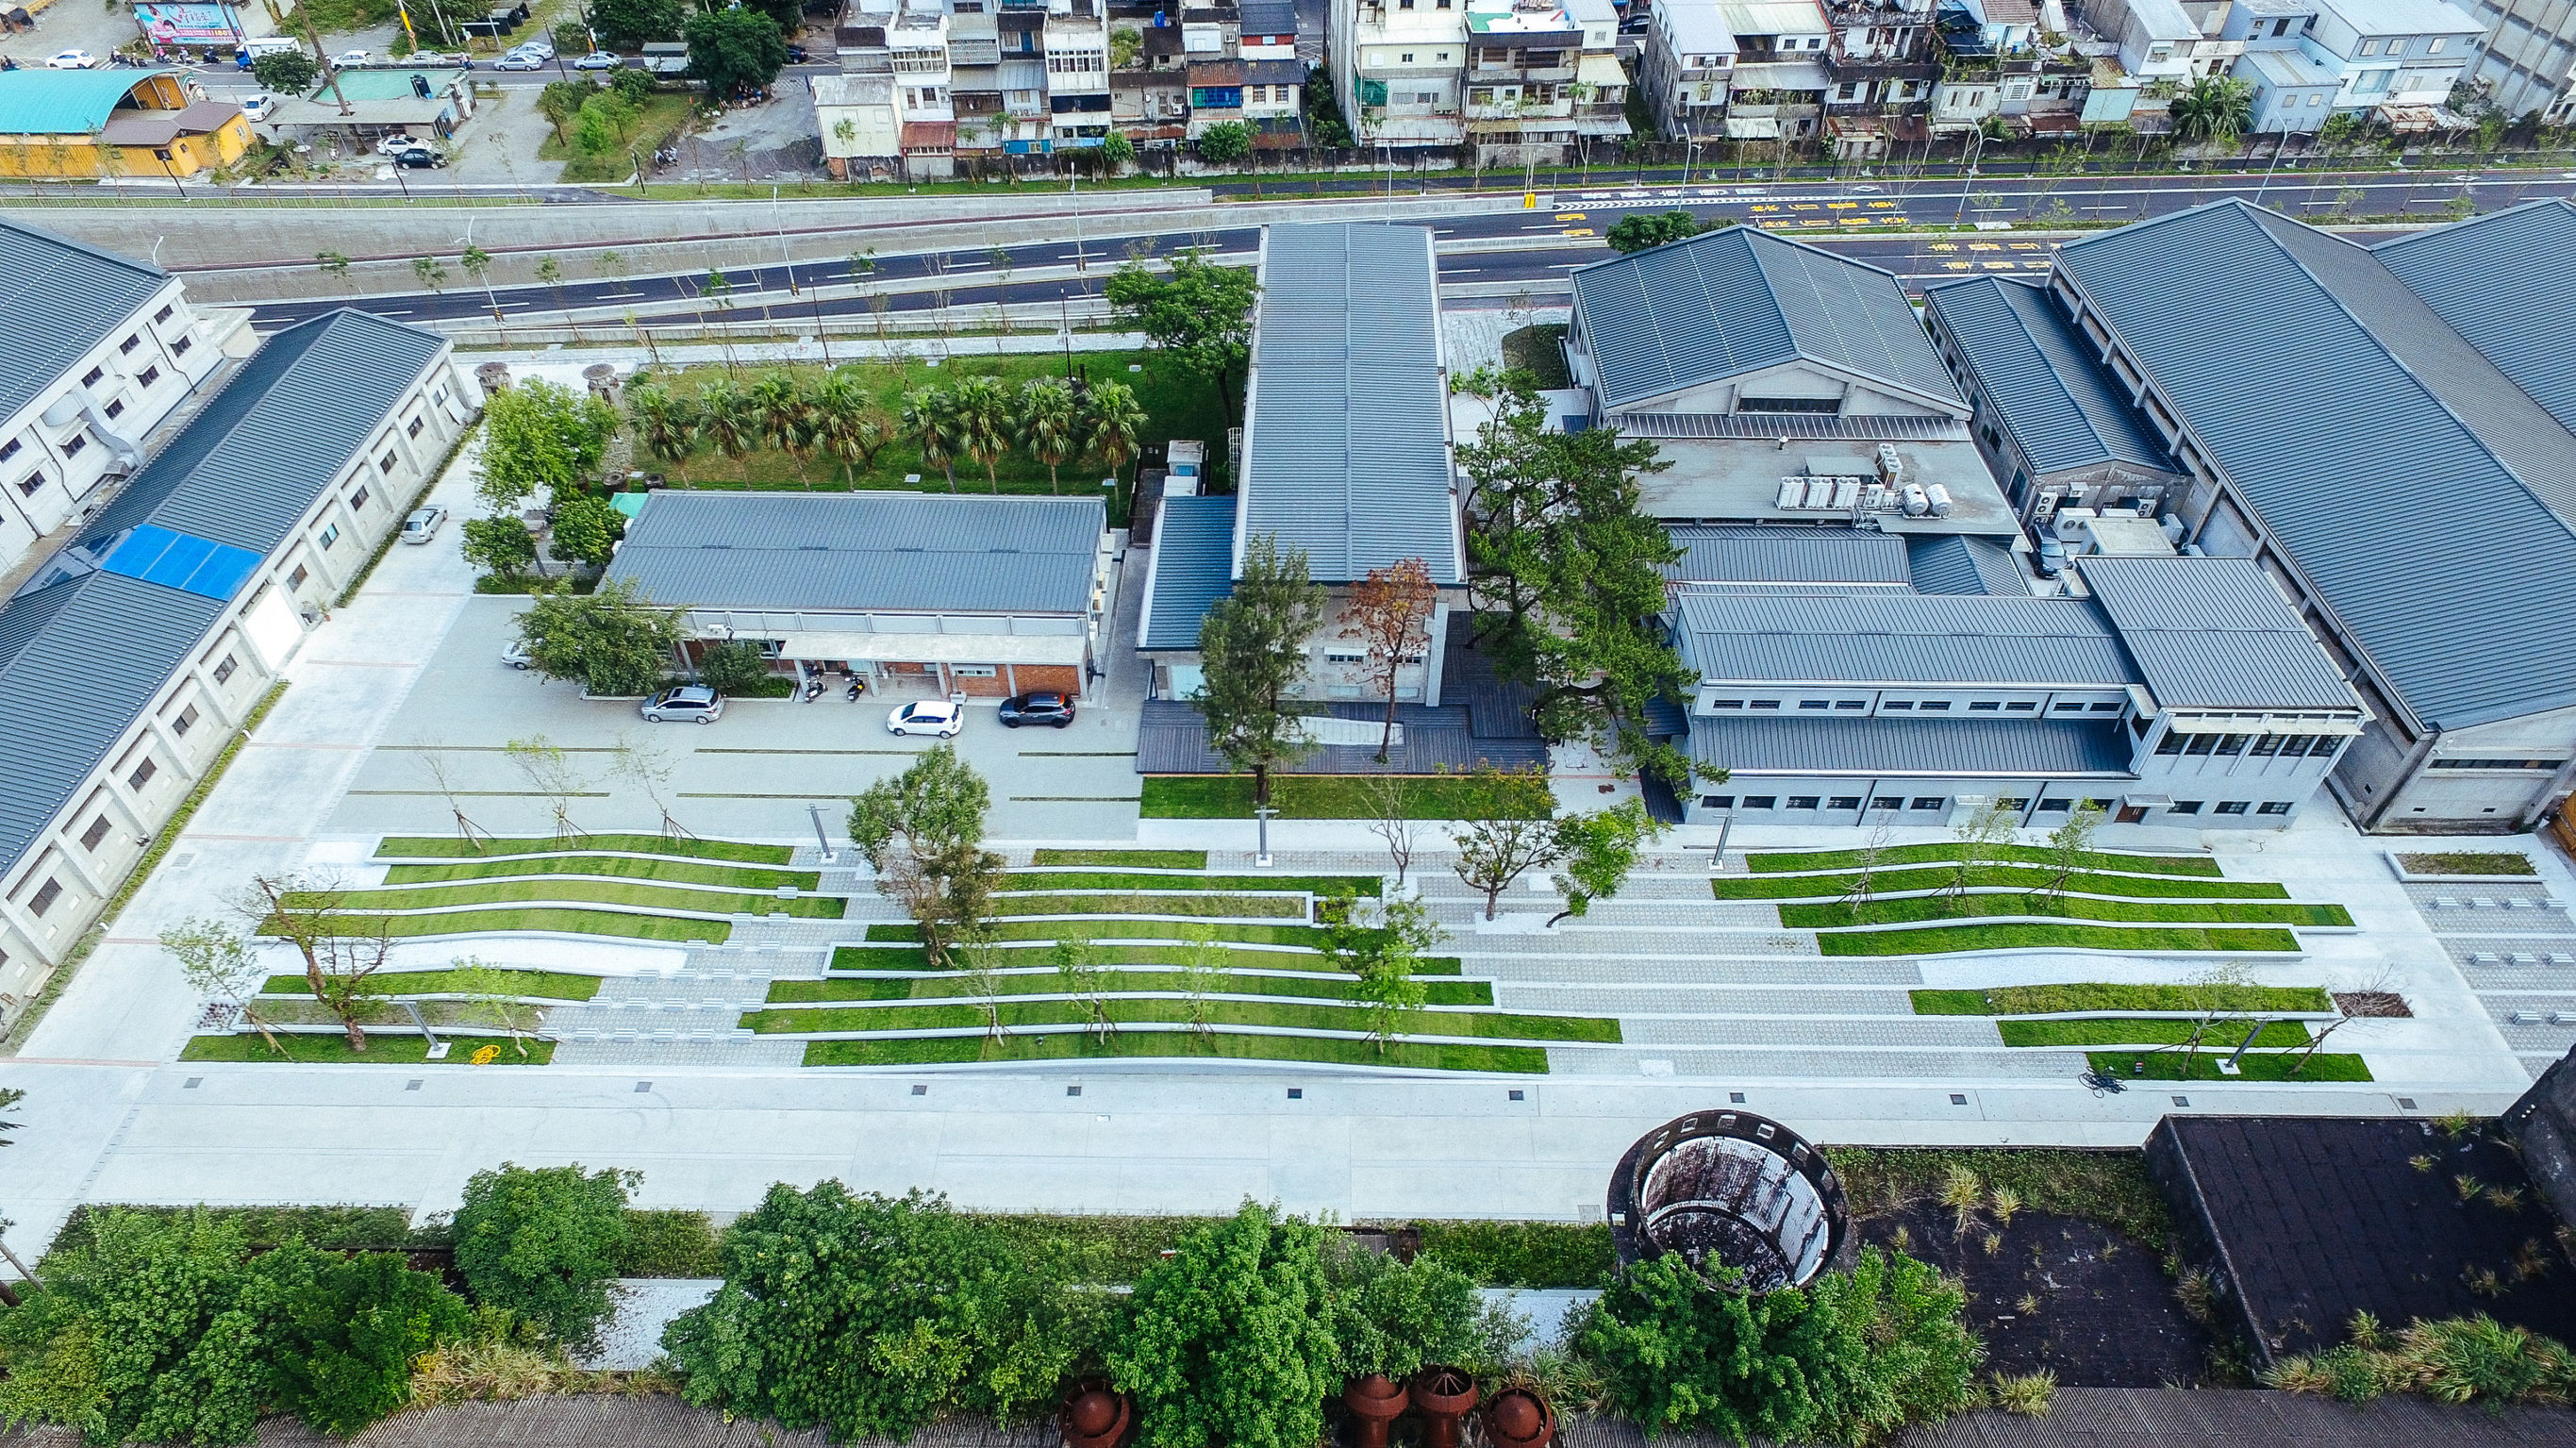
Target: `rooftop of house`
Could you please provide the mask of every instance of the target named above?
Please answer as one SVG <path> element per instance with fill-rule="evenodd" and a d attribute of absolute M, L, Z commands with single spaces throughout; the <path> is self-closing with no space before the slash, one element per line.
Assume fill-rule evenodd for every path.
<path fill-rule="evenodd" d="M 1717 0 L 1671 0 L 1656 7 L 1658 22 L 1670 36 L 1673 47 L 1681 53 L 1732 54 L 1737 50 L 1737 42 Z"/>
<path fill-rule="evenodd" d="M 2466 9 L 2439 0 L 2321 0 L 2319 9 L 2337 16 L 2363 36 L 2397 35 L 2408 36 L 2459 34 L 2480 35 L 2488 28 Z"/>
<path fill-rule="evenodd" d="M 1232 495 L 1164 497 L 1150 560 L 1138 647 L 1145 650 L 1196 650 L 1205 615 L 1221 599 L 1230 596 L 1233 584 L 1233 546 L 1237 501 Z"/>
<path fill-rule="evenodd" d="M 161 68 L 142 69 L 51 70 L 26 66 L 0 72 L 0 136 L 86 135 L 99 130 L 138 87 L 156 78 L 175 76 L 176 72 Z"/>
<path fill-rule="evenodd" d="M 2458 223 L 2425 229 L 2373 248 L 2384 265 L 2495 366 L 2571 431 L 2576 431 L 2576 355 L 2566 343 L 2576 335 L 2576 288 L 2566 285 L 2563 271 L 2568 258 L 2576 256 L 2576 203 L 2561 199 L 2532 202 Z"/>
<path fill-rule="evenodd" d="M 162 270 L 19 223 L 0 221 L 0 273 L 10 278 L 9 325 L 0 325 L 0 424 L 35 401 L 54 382 L 134 317 L 171 279 Z"/>
<path fill-rule="evenodd" d="M 2045 474 L 2110 462 L 2174 473 L 2175 464 L 2124 393 L 2114 387 L 2093 353 L 2041 283 L 1987 276 L 1926 288 L 1926 305 L 1948 331 L 1978 383 L 1988 407 L 2000 414 L 2036 470 Z"/>

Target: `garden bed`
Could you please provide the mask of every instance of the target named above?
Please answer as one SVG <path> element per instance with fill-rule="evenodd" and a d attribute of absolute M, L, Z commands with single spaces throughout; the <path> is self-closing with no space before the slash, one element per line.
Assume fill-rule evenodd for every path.
<path fill-rule="evenodd" d="M 1785 904 L 1779 907 L 1781 923 L 1788 928 L 1821 929 L 1848 926 L 1938 921 L 1977 916 L 2051 917 L 2094 921 L 2205 924 L 2271 924 L 2317 927 L 2350 927 L 2354 923 L 2348 911 L 2340 905 L 2233 901 L 2149 902 L 2032 895 L 1973 894 L 1951 897 L 1934 895 L 1871 899 L 1860 903 Z"/>
<path fill-rule="evenodd" d="M 973 1000 L 976 994 L 973 979 L 960 973 L 935 976 L 845 977 L 772 981 L 767 998 L 770 1005 L 815 1004 L 846 1001 Z M 1356 1001 L 1361 999 L 1359 982 L 1350 976 L 1313 974 L 1301 978 L 1228 972 L 1210 983 L 1209 995 L 1272 996 Z M 1189 978 L 1180 971 L 1148 972 L 1112 970 L 1099 977 L 1102 991 L 1118 993 L 1184 993 Z M 996 993 L 1006 996 L 1061 994 L 1063 984 L 1041 955 L 1027 963 L 1036 969 L 994 977 Z M 1427 1005 L 1489 1007 L 1494 1003 L 1491 983 L 1483 981 L 1424 980 Z"/>
<path fill-rule="evenodd" d="M 1303 895 L 1120 894 L 1066 893 L 996 895 L 989 908 L 994 918 L 1038 916 L 1116 916 L 1161 915 L 1207 919 L 1213 917 L 1272 917 L 1304 921 L 1308 906 Z"/>
<path fill-rule="evenodd" d="M 1819 936 L 1820 952 L 1827 956 L 1920 955 L 2008 949 L 2065 948 L 2154 953 L 2253 952 L 2297 954 L 2301 948 L 2288 930 L 2245 928 L 2123 927 L 2017 923 L 1859 931 L 1826 932 Z"/>
<path fill-rule="evenodd" d="M 2441 877 L 2531 878 L 2538 876 L 2537 868 L 2528 856 L 2518 851 L 2505 852 L 2466 852 L 2394 853 L 2392 857 L 2404 873 L 2410 876 Z"/>
<path fill-rule="evenodd" d="M 471 859 L 603 851 L 729 861 L 750 864 L 787 865 L 794 856 L 791 847 L 722 840 L 674 838 L 660 835 L 596 833 L 562 838 L 515 837 L 469 841 L 452 837 L 385 836 L 375 850 L 376 859 Z"/>
<path fill-rule="evenodd" d="M 956 974 L 932 965 L 925 952 L 914 947 L 844 945 L 836 947 L 829 968 L 834 971 L 894 971 Z M 1225 945 L 1224 968 L 1230 971 L 1268 971 L 1346 975 L 1327 955 Z M 1190 965 L 1196 946 L 1097 945 L 1109 965 Z M 1013 947 L 998 952 L 997 962 L 1002 969 L 1051 965 L 1044 949 Z M 1416 961 L 1414 976 L 1456 976 L 1462 973 L 1462 960 L 1452 957 L 1429 957 Z"/>
<path fill-rule="evenodd" d="M 1002 876 L 1001 891 L 1084 890 L 1191 890 L 1299 893 L 1329 896 L 1340 892 L 1376 898 L 1383 885 L 1379 876 L 1339 875 L 1303 876 L 1164 874 L 1091 870 L 1054 872 L 1016 871 Z"/>
<path fill-rule="evenodd" d="M 2216 861 L 2206 856 L 2137 854 L 2096 851 L 2078 856 L 2079 867 L 2088 869 L 2216 878 L 2222 873 Z M 1852 869 L 1861 864 L 1865 853 L 1858 850 L 1747 854 L 1747 868 L 1756 873 Z M 1877 853 L 1880 866 L 1928 861 L 1956 861 L 1960 847 L 1949 842 L 1885 847 Z M 2054 866 L 2057 853 L 2045 847 L 2007 844 L 1988 849 L 1988 858 Z"/>
<path fill-rule="evenodd" d="M 598 976 L 567 972 L 505 969 L 499 970 L 514 996 L 548 1000 L 585 1001 L 594 998 L 603 980 Z M 360 984 L 364 994 L 390 998 L 431 994 L 451 994 L 463 991 L 464 971 L 434 969 L 411 971 L 383 971 L 368 977 Z M 293 996 L 309 994 L 309 983 L 304 975 L 283 973 L 269 977 L 260 988 L 264 995 Z"/>
<path fill-rule="evenodd" d="M 303 1033 L 281 1034 L 277 1037 L 286 1054 L 275 1053 L 258 1033 L 192 1036 L 178 1058 L 185 1061 L 309 1064 L 538 1065 L 550 1063 L 554 1042 L 530 1038 L 523 1042 L 529 1054 L 523 1057 L 507 1038 L 453 1035 L 444 1038 L 452 1049 L 442 1061 L 429 1061 L 427 1042 L 417 1035 L 371 1036 L 367 1052 L 353 1052 L 340 1034 Z M 487 1045 L 498 1049 L 492 1060 L 480 1062 L 473 1059 Z"/>
<path fill-rule="evenodd" d="M 808 1035 L 828 1033 L 980 1029 L 987 1023 L 986 1011 L 978 1004 L 823 1006 L 745 1011 L 738 1025 L 763 1034 Z M 1414 1014 L 1404 1021 L 1400 1035 L 1618 1044 L 1619 1024 L 1613 1019 L 1457 1010 Z M 1360 1007 L 1291 1002 L 1209 999 L 1204 1008 L 1214 1026 L 1254 1026 L 1277 1030 L 1367 1032 L 1369 1014 Z M 1191 1001 L 1161 997 L 1111 997 L 1102 1004 L 1107 1018 L 1119 1025 L 1189 1025 Z M 998 1014 L 1004 1027 L 1079 1026 L 1092 1018 L 1081 1002 L 1070 1000 L 1012 1000 L 999 1003 Z"/>
<path fill-rule="evenodd" d="M 1207 866 L 1207 852 L 1202 850 L 1136 850 L 1041 848 L 1034 852 L 1033 864 L 1037 866 L 1080 866 L 1121 868 L 1205 870 Z"/>
<path fill-rule="evenodd" d="M 683 943 L 700 940 L 712 945 L 726 941 L 732 928 L 729 920 L 551 907 L 527 907 L 514 909 L 472 909 L 404 915 L 372 916 L 348 914 L 335 917 L 335 928 L 346 934 L 413 938 L 450 935 L 512 933 L 560 933 Z"/>
<path fill-rule="evenodd" d="M 1382 1051 L 1372 1042 L 1334 1038 L 1219 1033 L 1209 1038 L 1185 1031 L 1121 1032 L 1105 1041 L 1084 1032 L 1062 1031 L 1039 1035 L 1016 1034 L 994 1043 L 983 1036 L 817 1041 L 807 1043 L 804 1066 L 887 1066 L 1096 1059 L 1181 1059 L 1244 1060 L 1543 1075 L 1547 1070 L 1545 1049 L 1533 1046 L 1397 1042 Z"/>
<path fill-rule="evenodd" d="M 2200 877 L 2119 876 L 2079 872 L 2067 878 L 2067 888 L 2084 894 L 2122 898 L 2227 899 L 2287 900 L 2288 890 L 2276 882 L 2219 880 Z M 1718 899 L 1806 899 L 1832 902 L 1848 894 L 1860 878 L 1856 872 L 1825 875 L 1728 876 L 1711 879 L 1712 894 Z M 1871 894 L 1881 897 L 1950 888 L 1956 878 L 1956 867 L 1878 869 L 1870 877 Z M 2029 892 L 2045 889 L 2055 876 L 2051 869 L 2004 865 L 1976 867 L 1969 872 L 1968 887 Z"/>
<path fill-rule="evenodd" d="M 1253 819 L 1254 782 L 1248 775 L 1148 776 L 1142 781 L 1139 813 L 1144 818 L 1198 818 Z M 1274 775 L 1270 799 L 1279 819 L 1375 819 L 1380 811 L 1371 797 L 1372 776 L 1314 775 Z M 1453 820 L 1473 813 L 1487 789 L 1470 778 L 1429 776 L 1408 778 L 1406 792 L 1407 818 L 1425 821 Z"/>
<path fill-rule="evenodd" d="M 2238 1073 L 2221 1073 L 2218 1065 L 2234 1052 L 2234 1043 L 2207 1043 L 2197 1055 L 2171 1049 L 2155 1051 L 2095 1051 L 2087 1054 L 2089 1068 L 2099 1074 L 2124 1080 L 2218 1082 L 2238 1081 L 2295 1084 L 2340 1082 L 2365 1083 L 2374 1079 L 2360 1055 L 2319 1051 L 2311 1055 L 2302 1051 L 2272 1052 L 2250 1051 L 2238 1061 Z"/>
<path fill-rule="evenodd" d="M 1014 920 L 995 922 L 989 934 L 998 941 L 1053 941 L 1070 938 L 1131 939 L 1188 939 L 1194 931 L 1208 931 L 1214 940 L 1260 945 L 1301 945 L 1322 947 L 1322 932 L 1314 926 L 1184 920 L 1117 920 L 1088 917 L 1069 920 Z M 913 924 L 878 923 L 867 926 L 864 939 L 870 942 L 911 943 L 920 941 L 920 926 Z"/>
<path fill-rule="evenodd" d="M 2073 983 L 1966 990 L 1916 989 L 1909 992 L 1916 1015 L 2041 1015 L 2094 1011 L 2131 1011 L 2328 1012 L 2336 1008 L 2324 989 L 2311 987 L 2274 987 L 2217 983 L 2201 985 L 2137 985 L 2102 983 Z"/>
<path fill-rule="evenodd" d="M 398 864 L 389 866 L 384 884 L 388 887 L 496 878 L 575 876 L 707 885 L 769 892 L 785 886 L 811 892 L 819 887 L 819 872 L 730 865 L 679 859 L 590 854 L 542 858 L 483 859 L 444 864 Z"/>
<path fill-rule="evenodd" d="M 2005 1020 L 1997 1024 L 2004 1046 L 2042 1048 L 2179 1045 L 2189 1042 L 2197 1022 L 2182 1019 L 2097 1017 L 2078 1019 L 2034 1020 Z M 2308 1031 L 2299 1022 L 2265 1022 L 2254 1047 L 2304 1047 L 2311 1041 Z M 2250 1022 L 2223 1021 L 2214 1028 L 2202 1028 L 2201 1044 L 2204 1051 L 2232 1052 L 2243 1040 Z"/>
<path fill-rule="evenodd" d="M 400 911 L 517 903 L 613 905 L 642 910 L 697 913 L 720 916 L 781 914 L 808 919 L 841 919 L 849 905 L 846 897 L 803 894 L 792 896 L 656 885 L 651 883 L 550 876 L 530 879 L 470 882 L 448 885 L 340 891 L 332 908 L 344 911 Z"/>

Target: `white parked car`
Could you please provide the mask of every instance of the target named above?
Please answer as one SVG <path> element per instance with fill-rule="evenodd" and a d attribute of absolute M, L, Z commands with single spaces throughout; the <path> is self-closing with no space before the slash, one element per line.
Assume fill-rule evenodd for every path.
<path fill-rule="evenodd" d="M 430 505 L 419 509 L 408 515 L 401 526 L 400 536 L 406 544 L 427 544 L 437 532 L 448 516 L 448 510 L 442 506 Z"/>
<path fill-rule="evenodd" d="M 244 99 L 241 106 L 245 118 L 254 123 L 264 121 L 276 108 L 277 102 L 274 96 L 262 93 L 250 96 Z"/>
<path fill-rule="evenodd" d="M 542 69 L 543 60 L 532 54 L 521 52 L 512 52 L 503 56 L 494 63 L 494 69 L 504 71 L 534 71 Z"/>
<path fill-rule="evenodd" d="M 594 51 L 572 62 L 574 69 L 587 71 L 619 69 L 622 63 L 617 55 L 602 51 Z"/>
<path fill-rule="evenodd" d="M 90 51 L 77 49 L 67 49 L 54 54 L 45 61 L 46 68 L 60 70 L 100 68 L 104 63 Z"/>
<path fill-rule="evenodd" d="M 556 56 L 556 48 L 550 37 L 540 35 L 511 47 L 514 52 L 535 55 L 541 59 L 550 60 Z"/>
<path fill-rule="evenodd" d="M 889 732 L 896 735 L 924 735 L 953 739 L 962 729 L 963 710 L 961 705 L 950 702 L 919 701 L 902 705 L 892 710 L 887 722 Z"/>
<path fill-rule="evenodd" d="M 404 151 L 421 147 L 424 143 L 404 133 L 397 132 L 380 138 L 375 148 L 379 155 L 392 156 Z"/>
<path fill-rule="evenodd" d="M 500 657 L 502 663 L 515 670 L 525 671 L 532 666 L 533 658 L 524 640 L 512 642 L 506 646 Z"/>
<path fill-rule="evenodd" d="M 371 53 L 363 49 L 354 49 L 343 52 L 334 58 L 333 65 L 339 68 L 364 68 L 373 64 Z"/>
<path fill-rule="evenodd" d="M 713 722 L 723 714 L 724 700 L 712 689 L 704 686 L 691 685 L 671 688 L 646 700 L 639 712 L 649 722 L 691 720 L 702 725 Z"/>

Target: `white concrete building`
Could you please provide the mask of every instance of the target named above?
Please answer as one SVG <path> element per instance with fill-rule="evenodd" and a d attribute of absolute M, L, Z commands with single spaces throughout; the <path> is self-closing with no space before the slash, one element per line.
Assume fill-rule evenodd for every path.
<path fill-rule="evenodd" d="M 901 168 L 901 123 L 896 78 L 889 74 L 844 74 L 814 77 L 812 89 L 816 123 L 827 170 L 838 179 L 891 178 Z"/>
<path fill-rule="evenodd" d="M 1359 0 L 1331 9 L 1329 56 L 1337 98 L 1360 146 L 1398 150 L 1455 147 L 1466 137 L 1462 106 L 1467 37 L 1466 17 L 1453 0 Z"/>
<path fill-rule="evenodd" d="M 1637 83 L 1662 136 L 1667 139 L 1709 141 L 1725 138 L 1724 120 L 1737 53 L 1736 39 L 1726 25 L 1717 0 L 1654 0 L 1648 31 L 1640 55 Z"/>

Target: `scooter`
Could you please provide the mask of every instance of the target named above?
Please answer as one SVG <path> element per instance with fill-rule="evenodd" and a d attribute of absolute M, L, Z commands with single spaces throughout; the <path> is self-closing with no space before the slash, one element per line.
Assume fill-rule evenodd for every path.
<path fill-rule="evenodd" d="M 818 673 L 807 681 L 803 695 L 804 701 L 811 702 L 819 698 L 826 687 L 823 677 Z"/>
<path fill-rule="evenodd" d="M 853 675 L 846 691 L 846 700 L 854 703 L 859 701 L 865 690 L 865 683 L 862 677 Z"/>

